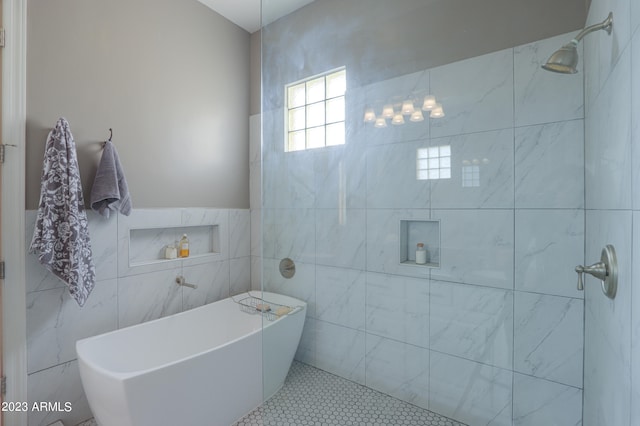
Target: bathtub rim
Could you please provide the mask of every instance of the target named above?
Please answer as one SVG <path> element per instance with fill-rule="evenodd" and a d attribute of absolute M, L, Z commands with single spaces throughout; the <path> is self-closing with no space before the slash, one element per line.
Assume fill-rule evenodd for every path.
<path fill-rule="evenodd" d="M 240 294 L 223 299 L 191 309 L 174 314 L 137 324 L 77 340 L 75 346 L 78 362 L 82 362 L 92 369 L 103 375 L 120 380 L 126 380 L 164 368 L 166 368 L 192 359 L 215 350 L 223 348 L 240 340 L 251 337 L 278 322 L 289 316 L 298 315 L 306 315 L 307 302 L 293 297 L 277 293 L 251 290 Z M 261 297 L 269 301 L 269 297 L 280 298 L 287 300 L 295 301 L 298 305 L 290 304 L 295 308 L 299 307 L 302 309 L 295 309 L 291 312 L 280 317 L 273 321 L 269 321 L 261 314 L 261 326 L 253 331 L 239 336 L 222 344 L 201 352 L 196 353 L 179 359 L 155 366 L 130 372 L 116 372 L 107 369 L 90 360 L 87 356 L 81 354 L 85 351 L 84 346 L 89 344 L 93 341 L 119 332 L 126 329 L 133 329 L 164 320 L 170 317 L 187 313 L 198 309 L 211 308 L 212 305 L 230 300 L 237 305 L 237 299 L 245 295 L 249 295 L 255 297 Z M 246 315 L 251 314 L 242 313 Z"/>

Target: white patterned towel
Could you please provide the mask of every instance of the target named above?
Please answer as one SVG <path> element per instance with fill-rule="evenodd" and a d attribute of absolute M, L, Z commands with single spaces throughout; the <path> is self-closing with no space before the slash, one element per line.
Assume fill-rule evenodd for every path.
<path fill-rule="evenodd" d="M 84 305 L 95 284 L 95 268 L 92 258 L 92 252 L 74 141 L 67 120 L 60 117 L 55 127 L 48 135 L 45 150 L 39 207 L 30 252 L 38 255 L 39 262 L 60 279 L 66 283 L 72 296 L 80 306 Z"/>

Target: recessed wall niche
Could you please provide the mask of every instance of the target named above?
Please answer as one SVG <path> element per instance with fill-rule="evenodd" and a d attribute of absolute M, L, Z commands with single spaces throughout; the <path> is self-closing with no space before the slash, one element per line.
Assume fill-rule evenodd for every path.
<path fill-rule="evenodd" d="M 404 265 L 437 268 L 440 266 L 440 220 L 400 220 L 400 236 L 399 240 L 400 244 L 400 263 Z M 427 253 L 427 260 L 425 264 L 420 264 L 416 263 L 416 251 L 418 243 L 423 243 Z"/>
<path fill-rule="evenodd" d="M 186 234 L 189 240 L 190 252 L 189 258 L 220 254 L 220 242 L 219 229 L 218 225 L 203 225 L 201 226 L 189 226 L 154 228 L 146 228 L 130 229 L 129 244 L 130 253 L 129 262 L 129 266 L 139 266 L 152 264 L 160 262 L 177 261 L 183 260 L 186 258 L 180 258 L 169 260 L 164 258 L 164 250 L 167 245 L 174 245 L 179 241 L 183 234 Z"/>

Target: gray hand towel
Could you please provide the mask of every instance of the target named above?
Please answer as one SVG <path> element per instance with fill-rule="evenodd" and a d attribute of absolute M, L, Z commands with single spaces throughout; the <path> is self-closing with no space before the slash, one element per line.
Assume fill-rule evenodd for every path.
<path fill-rule="evenodd" d="M 66 283 L 72 296 L 82 307 L 95 285 L 95 268 L 92 258 L 92 252 L 88 229 L 88 223 L 84 203 L 74 141 L 68 123 L 63 117 L 57 121 L 55 128 L 49 133 L 46 144 L 41 184 L 41 190 L 39 206 L 30 252 L 38 255 L 38 261 L 56 276 Z"/>
<path fill-rule="evenodd" d="M 90 196 L 92 209 L 108 219 L 110 212 L 118 210 L 123 214 L 127 216 L 131 213 L 132 205 L 127 183 L 125 177 L 116 149 L 111 141 L 107 141 L 104 146 L 102 156 L 96 174 Z"/>

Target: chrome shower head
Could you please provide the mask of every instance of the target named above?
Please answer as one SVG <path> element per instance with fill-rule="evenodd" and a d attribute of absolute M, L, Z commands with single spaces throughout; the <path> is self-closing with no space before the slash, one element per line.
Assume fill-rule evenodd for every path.
<path fill-rule="evenodd" d="M 574 74 L 578 72 L 576 68 L 578 63 L 577 43 L 573 39 L 571 42 L 563 46 L 551 55 L 547 61 L 542 67 L 543 69 L 554 72 L 566 74 Z"/>
<path fill-rule="evenodd" d="M 607 18 L 601 23 L 590 26 L 582 30 L 576 37 L 552 54 L 542 68 L 549 71 L 566 74 L 574 74 L 578 72 L 577 69 L 578 59 L 577 46 L 580 40 L 587 34 L 591 32 L 603 29 L 609 34 L 611 34 L 613 19 L 612 13 L 610 12 Z"/>

